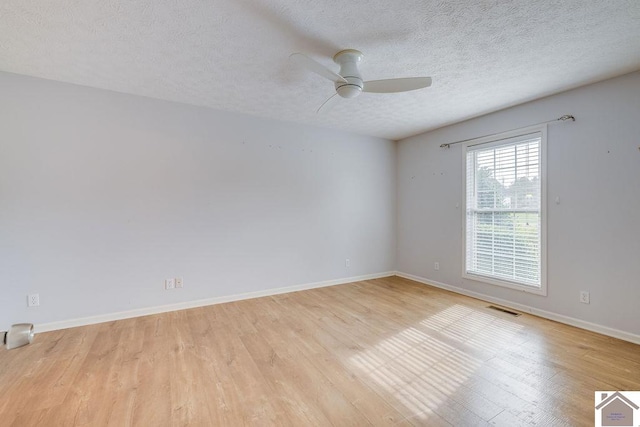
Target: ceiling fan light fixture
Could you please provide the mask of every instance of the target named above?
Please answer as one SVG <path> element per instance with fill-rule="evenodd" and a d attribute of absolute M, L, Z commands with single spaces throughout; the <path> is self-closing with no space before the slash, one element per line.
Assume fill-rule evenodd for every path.
<path fill-rule="evenodd" d="M 338 95 L 342 97 L 343 98 L 353 98 L 357 96 L 362 92 L 362 88 L 356 85 L 350 84 L 345 84 L 335 89 L 338 91 Z"/>
<path fill-rule="evenodd" d="M 344 77 L 349 83 L 337 82 L 335 86 L 336 91 L 340 97 L 345 98 L 353 98 L 359 95 L 362 91 L 363 87 L 363 83 L 361 79 L 354 77 Z"/>

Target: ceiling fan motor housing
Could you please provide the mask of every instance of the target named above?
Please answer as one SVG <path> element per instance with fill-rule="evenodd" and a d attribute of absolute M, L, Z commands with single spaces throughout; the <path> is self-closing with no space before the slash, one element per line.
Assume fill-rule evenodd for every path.
<path fill-rule="evenodd" d="M 334 57 L 333 60 L 342 67 L 339 74 L 348 82 L 339 81 L 335 83 L 335 88 L 339 96 L 346 98 L 353 98 L 359 95 L 362 91 L 364 85 L 358 67 L 358 63 L 362 60 L 363 54 L 356 50 L 349 49 L 338 52 Z"/>

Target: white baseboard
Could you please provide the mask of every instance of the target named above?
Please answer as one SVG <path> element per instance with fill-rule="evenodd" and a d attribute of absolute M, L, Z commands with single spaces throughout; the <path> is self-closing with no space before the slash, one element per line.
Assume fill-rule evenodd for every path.
<path fill-rule="evenodd" d="M 223 303 L 268 296 L 317 288 L 326 287 L 365 280 L 394 276 L 397 272 L 391 271 L 372 274 L 291 286 L 238 294 L 184 302 L 160 306 L 149 307 L 112 313 L 88 317 L 38 324 L 34 326 L 36 333 L 39 333 L 88 325 L 125 319 L 174 311 L 218 304 Z"/>
<path fill-rule="evenodd" d="M 131 318 L 199 307 L 223 303 L 300 291 L 392 276 L 396 275 L 414 281 L 503 306 L 569 325 L 638 344 L 640 344 L 640 335 L 608 327 L 540 309 L 479 293 L 407 273 L 392 271 L 292 286 L 211 298 L 153 307 L 149 307 L 95 316 L 39 324 L 35 325 L 35 332 L 39 333 Z"/>
<path fill-rule="evenodd" d="M 640 336 L 632 333 L 612 328 L 589 322 L 552 312 L 513 302 L 506 300 L 471 291 L 455 286 L 406 273 L 400 272 L 396 272 L 397 276 L 412 280 L 421 283 L 471 297 L 535 315 L 544 318 L 580 328 L 637 344 L 640 344 Z"/>

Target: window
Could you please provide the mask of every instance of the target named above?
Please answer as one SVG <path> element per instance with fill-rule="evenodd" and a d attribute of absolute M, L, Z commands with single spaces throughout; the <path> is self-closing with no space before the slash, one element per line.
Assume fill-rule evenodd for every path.
<path fill-rule="evenodd" d="M 465 265 L 463 276 L 467 278 L 546 295 L 545 236 L 545 170 L 546 126 L 471 141 L 465 145 L 465 164 L 466 168 L 465 191 Z"/>

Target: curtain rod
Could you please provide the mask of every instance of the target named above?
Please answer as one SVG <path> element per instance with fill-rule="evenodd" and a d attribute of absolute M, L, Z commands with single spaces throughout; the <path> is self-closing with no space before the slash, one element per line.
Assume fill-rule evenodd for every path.
<path fill-rule="evenodd" d="M 451 145 L 457 144 L 470 141 L 477 139 L 482 138 L 499 135 L 506 132 L 517 131 L 515 130 L 523 129 L 528 127 L 540 125 L 553 123 L 559 121 L 564 121 L 568 120 L 575 121 L 575 116 L 567 114 L 560 117 L 556 119 L 531 125 L 502 132 L 490 134 L 458 141 L 450 143 L 445 143 L 440 145 L 440 148 L 450 148 Z"/>

